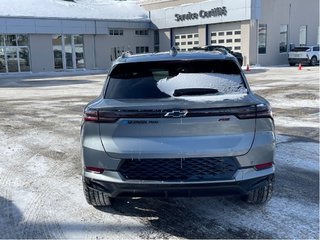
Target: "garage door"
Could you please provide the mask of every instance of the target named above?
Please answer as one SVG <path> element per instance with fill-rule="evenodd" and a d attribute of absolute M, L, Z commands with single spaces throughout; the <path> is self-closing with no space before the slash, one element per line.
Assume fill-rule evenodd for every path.
<path fill-rule="evenodd" d="M 175 38 L 175 46 L 181 51 L 189 51 L 193 50 L 194 47 L 199 47 L 199 34 L 197 33 L 190 33 L 188 34 L 179 34 L 175 35 L 174 40 Z"/>
<path fill-rule="evenodd" d="M 241 30 L 239 30 L 241 29 L 237 30 L 217 31 L 212 31 L 211 34 L 211 42 L 210 40 L 211 45 L 222 45 L 229 48 L 230 50 L 235 51 L 241 51 Z"/>

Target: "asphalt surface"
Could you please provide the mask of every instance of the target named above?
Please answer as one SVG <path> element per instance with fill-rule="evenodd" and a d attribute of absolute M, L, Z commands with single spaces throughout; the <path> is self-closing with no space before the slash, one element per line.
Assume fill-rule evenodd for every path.
<path fill-rule="evenodd" d="M 234 197 L 151 199 L 121 199 L 114 201 L 113 208 L 94 208 L 86 203 L 82 191 L 79 140 L 79 133 L 82 111 L 85 104 L 100 93 L 104 78 L 104 74 L 98 75 L 31 77 L 0 77 L 0 84 L 0 216 L 0 238 L 32 238 L 145 239 L 208 238 L 298 238 L 319 239 L 319 67 L 305 68 L 300 72 L 295 68 L 283 68 L 256 69 L 246 73 L 252 89 L 270 101 L 273 107 L 277 131 L 276 164 L 277 168 L 274 195 L 271 201 L 261 206 L 249 205 Z"/>

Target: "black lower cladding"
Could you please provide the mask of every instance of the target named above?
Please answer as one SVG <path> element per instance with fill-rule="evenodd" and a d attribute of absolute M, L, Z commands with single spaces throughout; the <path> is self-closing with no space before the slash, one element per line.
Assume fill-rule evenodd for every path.
<path fill-rule="evenodd" d="M 182 158 L 166 159 L 124 159 L 118 171 L 119 171 L 125 180 L 143 180 L 166 181 L 199 181 L 222 180 L 231 180 L 239 167 L 237 161 L 234 157 L 228 157 L 212 158 L 206 157 L 208 158 L 188 158 L 180 159 Z"/>
<path fill-rule="evenodd" d="M 89 187 L 95 190 L 104 192 L 111 197 L 187 197 L 204 196 L 227 195 L 243 195 L 254 189 L 266 186 L 271 181 L 273 181 L 273 174 L 265 176 L 242 181 L 220 182 L 211 182 L 189 183 L 191 182 L 180 184 L 167 182 L 154 184 L 146 183 L 110 182 L 86 178 L 84 179 Z"/>

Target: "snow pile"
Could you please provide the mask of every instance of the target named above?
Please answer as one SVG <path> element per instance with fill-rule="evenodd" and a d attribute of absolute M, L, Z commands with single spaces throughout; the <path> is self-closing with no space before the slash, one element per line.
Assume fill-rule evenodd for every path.
<path fill-rule="evenodd" d="M 148 19 L 148 15 L 146 11 L 138 5 L 138 2 L 133 0 L 126 1 L 104 0 L 76 0 L 73 2 L 61 0 L 1 0 L 0 16 L 9 17 L 35 17 L 58 18 L 92 19 L 132 19 L 130 20 Z"/>
<path fill-rule="evenodd" d="M 242 97 L 248 93 L 242 82 L 241 75 L 232 75 L 213 73 L 180 73 L 176 76 L 171 78 L 165 78 L 158 81 L 157 86 L 161 91 L 171 96 L 173 96 L 174 91 L 177 89 L 202 88 L 217 89 L 218 93 L 211 95 L 210 94 L 201 96 L 183 96 L 178 98 L 189 98 L 193 100 L 197 99 L 202 101 L 209 100 L 216 100 L 223 95 L 232 95 L 233 99 L 237 98 Z M 218 100 L 222 100 L 225 99 L 225 96 L 221 99 Z"/>

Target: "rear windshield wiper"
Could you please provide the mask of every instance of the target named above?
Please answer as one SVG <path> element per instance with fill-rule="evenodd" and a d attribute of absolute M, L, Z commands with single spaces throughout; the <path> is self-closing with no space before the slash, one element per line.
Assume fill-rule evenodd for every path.
<path fill-rule="evenodd" d="M 185 95 L 190 96 L 202 95 L 211 94 L 215 94 L 219 92 L 217 89 L 205 88 L 187 88 L 185 89 L 176 89 L 173 94 L 173 96 L 178 97 L 176 96 L 181 96 Z"/>

